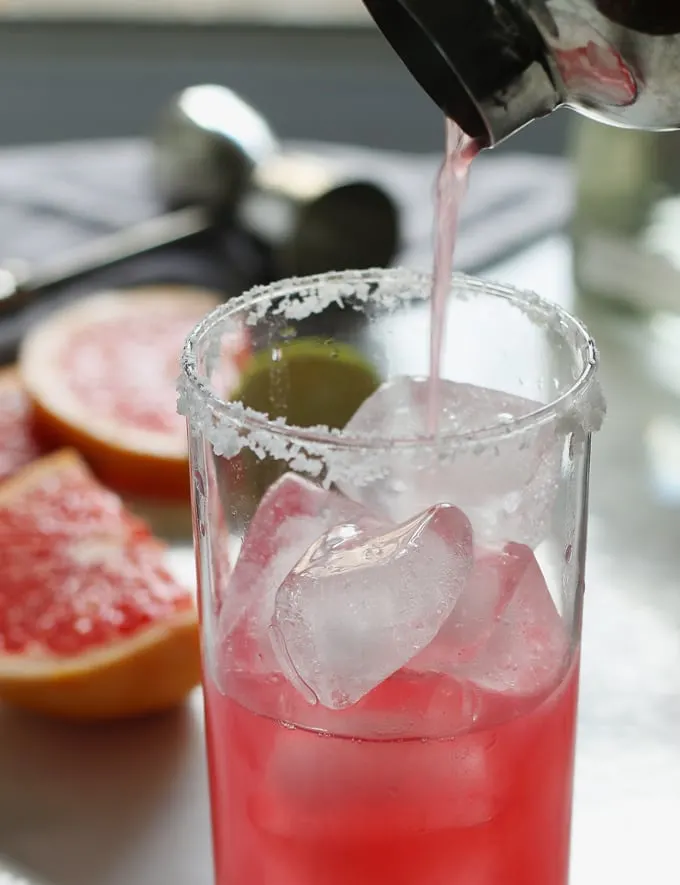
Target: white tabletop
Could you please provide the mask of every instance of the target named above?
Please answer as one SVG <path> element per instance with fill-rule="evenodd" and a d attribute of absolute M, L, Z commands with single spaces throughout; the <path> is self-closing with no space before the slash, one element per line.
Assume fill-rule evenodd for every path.
<path fill-rule="evenodd" d="M 673 487 L 673 452 L 680 470 L 680 400 L 665 394 L 648 379 L 633 348 L 617 343 L 610 324 L 586 316 L 601 346 L 605 389 L 611 409 L 604 431 L 596 438 L 592 470 L 591 521 L 575 810 L 572 885 L 638 885 L 643 882 L 673 885 L 680 880 L 676 832 L 680 815 L 680 476 Z M 39 873 L 51 885 L 212 885 L 209 826 L 200 696 L 198 692 L 179 714 L 143 723 L 76 729 L 0 713 L 0 851 Z M 539 245 L 489 276 L 527 286 L 569 305 L 569 249 L 558 239 Z M 189 550 L 177 554 L 190 569 Z"/>

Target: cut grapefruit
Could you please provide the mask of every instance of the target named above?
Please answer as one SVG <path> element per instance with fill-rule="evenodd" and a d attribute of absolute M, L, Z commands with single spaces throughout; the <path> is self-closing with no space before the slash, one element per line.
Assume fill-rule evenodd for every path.
<path fill-rule="evenodd" d="M 40 444 L 34 432 L 31 404 L 16 369 L 13 367 L 0 370 L 0 483 L 8 478 L 21 468 L 44 454 L 45 447 Z"/>
<path fill-rule="evenodd" d="M 119 497 L 99 484 L 76 452 L 65 450 L 35 461 L 0 486 L 0 699 L 19 707 L 64 718 L 96 720 L 136 716 L 170 708 L 180 703 L 200 679 L 198 627 L 193 595 L 176 581 L 165 564 L 166 549 L 141 521 L 128 512 Z"/>
<path fill-rule="evenodd" d="M 215 297 L 206 291 L 179 287 L 159 287 L 97 294 L 58 311 L 28 333 L 19 355 L 21 375 L 34 405 L 36 431 L 45 445 L 74 447 L 81 452 L 101 481 L 123 495 L 169 501 L 189 501 L 188 459 L 185 422 L 176 411 L 176 386 L 181 348 L 188 332 L 216 303 Z M 236 333 L 223 351 L 234 356 L 234 366 L 246 354 L 246 333 Z"/>

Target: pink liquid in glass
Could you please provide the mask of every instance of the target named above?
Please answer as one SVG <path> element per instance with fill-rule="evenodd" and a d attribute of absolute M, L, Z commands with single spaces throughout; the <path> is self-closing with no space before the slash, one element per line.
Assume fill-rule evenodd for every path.
<path fill-rule="evenodd" d="M 270 635 L 244 610 L 227 636 L 218 639 L 205 674 L 206 713 L 217 885 L 567 885 L 577 691 L 578 657 L 531 548 L 511 543 L 498 552 L 475 549 L 472 569 L 454 609 L 433 640 L 392 675 L 369 690 L 358 702 L 339 710 L 311 703 L 286 677 L 271 655 Z M 315 497 L 297 482 L 280 483 L 251 524 L 241 557 L 267 571 L 282 553 L 272 545 L 272 537 L 295 537 L 294 522 L 305 526 L 305 506 Z M 258 576 L 237 566 L 232 581 L 234 594 Z"/>
<path fill-rule="evenodd" d="M 235 693 L 248 698 L 250 708 L 219 691 L 209 676 L 206 681 L 207 724 L 217 885 L 567 885 L 577 684 L 577 660 L 557 682 L 537 695 L 509 696 L 476 688 L 470 697 L 463 683 L 441 674 L 399 671 L 357 705 L 356 720 L 342 720 L 346 712 L 324 711 L 318 730 L 294 724 L 309 721 L 309 709 L 282 680 L 255 676 Z M 386 722 L 386 711 L 409 725 L 407 737 L 359 738 L 332 732 L 335 715 L 348 732 L 354 723 Z M 457 704 L 475 704 L 480 716 L 474 726 L 445 733 Z M 262 713 L 275 703 L 287 708 L 287 722 Z M 412 725 L 421 722 L 423 735 Z"/>

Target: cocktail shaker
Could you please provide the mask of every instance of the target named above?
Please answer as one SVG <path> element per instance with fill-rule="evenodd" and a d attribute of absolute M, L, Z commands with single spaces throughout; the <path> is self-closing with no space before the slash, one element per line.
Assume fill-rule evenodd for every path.
<path fill-rule="evenodd" d="M 470 135 L 485 145 L 494 145 L 534 119 L 550 113 L 559 106 L 567 106 L 595 119 L 628 128 L 658 130 L 680 128 L 680 4 L 675 0 L 446 0 L 364 0 L 365 5 L 392 46 L 431 98 Z"/>

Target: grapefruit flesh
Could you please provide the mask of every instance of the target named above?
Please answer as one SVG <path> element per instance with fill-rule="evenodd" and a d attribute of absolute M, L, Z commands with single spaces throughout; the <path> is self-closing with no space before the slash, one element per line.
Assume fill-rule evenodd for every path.
<path fill-rule="evenodd" d="M 40 444 L 34 431 L 32 413 L 32 406 L 15 367 L 0 370 L 0 483 L 43 454 L 45 447 Z"/>
<path fill-rule="evenodd" d="M 97 294 L 53 314 L 28 334 L 21 349 L 20 372 L 34 406 L 36 433 L 46 445 L 77 447 L 101 481 L 121 494 L 150 499 L 180 502 L 189 501 L 188 459 L 185 421 L 176 411 L 176 385 L 180 370 L 180 354 L 185 337 L 202 317 L 215 306 L 216 298 L 206 291 L 177 287 L 159 287 Z M 236 331 L 225 347 L 227 360 L 233 354 L 232 372 L 247 352 L 247 336 Z"/>
<path fill-rule="evenodd" d="M 108 719 L 142 715 L 176 706 L 201 679 L 197 617 L 192 594 L 178 583 L 165 565 L 166 548 L 152 535 L 144 522 L 130 514 L 116 495 L 99 485 L 77 453 L 65 450 L 35 461 L 6 482 L 0 489 L 0 699 L 20 707 L 65 718 L 82 719 Z"/>

